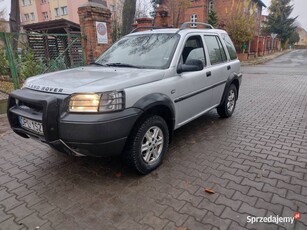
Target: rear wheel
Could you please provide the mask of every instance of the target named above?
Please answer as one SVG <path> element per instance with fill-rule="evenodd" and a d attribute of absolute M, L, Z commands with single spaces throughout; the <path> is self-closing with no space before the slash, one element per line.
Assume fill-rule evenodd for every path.
<path fill-rule="evenodd" d="M 128 151 L 126 154 L 126 158 L 130 166 L 136 170 L 141 174 L 147 174 L 157 168 L 162 162 L 164 156 L 167 151 L 169 142 L 169 134 L 168 127 L 165 121 L 162 117 L 156 115 L 152 115 L 143 119 L 137 124 L 129 138 L 128 147 Z"/>
<path fill-rule="evenodd" d="M 235 109 L 237 98 L 237 88 L 232 83 L 228 89 L 225 100 L 224 101 L 221 105 L 217 107 L 217 111 L 220 116 L 224 118 L 231 117 Z"/>

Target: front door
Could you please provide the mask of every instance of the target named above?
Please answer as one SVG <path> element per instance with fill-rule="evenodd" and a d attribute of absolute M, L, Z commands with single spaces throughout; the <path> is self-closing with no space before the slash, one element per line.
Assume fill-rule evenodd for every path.
<path fill-rule="evenodd" d="M 185 44 L 180 60 L 180 63 L 185 64 L 189 64 L 193 59 L 197 59 L 203 61 L 204 69 L 200 71 L 188 72 L 181 73 L 176 84 L 176 97 L 174 101 L 175 103 L 177 114 L 177 126 L 183 125 L 201 114 L 210 107 L 211 103 L 211 90 L 207 88 L 210 86 L 210 76 L 207 75 L 211 74 L 205 68 L 207 64 L 205 52 L 202 37 L 199 35 L 194 35 L 187 38 Z"/>

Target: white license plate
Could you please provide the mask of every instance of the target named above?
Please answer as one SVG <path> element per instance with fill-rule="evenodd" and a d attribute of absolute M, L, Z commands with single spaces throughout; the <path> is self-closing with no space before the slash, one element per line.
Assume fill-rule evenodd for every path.
<path fill-rule="evenodd" d="M 32 119 L 25 118 L 21 116 L 19 116 L 19 120 L 21 127 L 25 129 L 41 135 L 44 135 L 43 130 L 43 128 L 42 123 L 31 120 Z"/>

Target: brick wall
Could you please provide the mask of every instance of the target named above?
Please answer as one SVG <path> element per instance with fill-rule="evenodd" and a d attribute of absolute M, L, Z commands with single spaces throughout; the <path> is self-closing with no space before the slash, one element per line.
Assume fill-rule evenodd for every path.
<path fill-rule="evenodd" d="M 197 16 L 197 22 L 208 22 L 208 12 L 209 0 L 195 0 L 190 2 L 190 4 L 179 17 L 179 25 L 184 22 L 191 21 L 191 16 L 196 13 Z M 219 27 L 224 28 L 228 21 L 231 13 L 238 6 L 239 2 L 243 2 L 243 0 L 235 0 L 237 1 L 229 0 L 214 0 L 214 8 L 219 19 Z M 174 26 L 174 19 L 176 16 L 174 14 L 178 13 L 173 9 L 176 7 L 176 3 L 174 7 L 174 2 L 180 2 L 180 0 L 165 0 L 162 5 L 168 9 L 170 20 L 170 24 Z M 262 9 L 261 5 L 258 4 L 257 9 L 258 7 L 257 13 L 255 16 L 256 20 L 255 31 L 255 35 L 258 35 L 260 29 L 260 25 Z M 256 2 L 258 1 L 253 1 Z"/>
<path fill-rule="evenodd" d="M 93 61 L 99 56 L 107 49 L 109 48 L 112 43 L 112 39 L 111 14 L 110 10 L 106 7 L 100 4 L 90 3 L 90 2 L 85 5 L 79 8 L 78 11 L 80 21 L 81 33 L 83 37 L 82 41 L 82 45 L 84 49 L 85 57 L 85 63 L 88 64 Z M 96 22 L 106 22 L 107 26 L 108 40 L 108 44 L 98 44 L 96 32 Z"/>

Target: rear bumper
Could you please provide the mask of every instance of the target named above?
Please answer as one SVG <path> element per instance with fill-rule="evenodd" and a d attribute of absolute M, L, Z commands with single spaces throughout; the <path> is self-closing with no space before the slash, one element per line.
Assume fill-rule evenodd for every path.
<path fill-rule="evenodd" d="M 38 92 L 30 90 L 16 90 L 10 95 L 8 103 L 8 117 L 11 127 L 15 133 L 26 138 L 31 137 L 48 144 L 63 152 L 74 155 L 108 156 L 120 154 L 125 146 L 126 140 L 129 135 L 131 130 L 142 111 L 138 109 L 132 108 L 126 109 L 122 111 L 111 113 L 89 114 L 74 114 L 66 112 L 67 96 L 63 95 L 57 95 Z M 20 125 L 18 117 L 21 116 L 42 123 L 43 127 L 44 135 L 40 135 L 24 129 Z"/>

